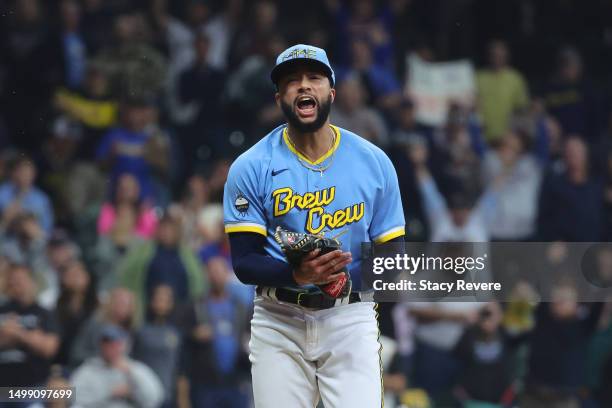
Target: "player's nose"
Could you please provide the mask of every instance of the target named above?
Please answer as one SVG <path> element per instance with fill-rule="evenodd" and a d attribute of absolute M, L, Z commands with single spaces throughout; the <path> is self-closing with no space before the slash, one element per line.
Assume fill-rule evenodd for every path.
<path fill-rule="evenodd" d="M 308 75 L 305 74 L 301 75 L 299 86 L 300 84 L 300 90 L 309 90 L 312 88 L 310 80 L 308 76 Z"/>

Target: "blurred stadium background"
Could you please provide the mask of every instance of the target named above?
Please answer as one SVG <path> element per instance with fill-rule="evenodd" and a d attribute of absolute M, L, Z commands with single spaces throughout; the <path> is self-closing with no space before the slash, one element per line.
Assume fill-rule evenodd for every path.
<path fill-rule="evenodd" d="M 268 76 L 277 53 L 299 41 L 327 49 L 338 76 L 338 98 L 332 110 L 332 123 L 354 131 L 386 150 L 396 166 L 401 187 L 409 241 L 609 241 L 612 229 L 612 0 L 541 0 L 312 0 L 308 2 L 225 0 L 0 0 L 0 385 L 76 384 L 80 406 L 250 407 L 247 343 L 253 292 L 234 277 L 222 223 L 221 195 L 230 162 L 283 120 Z M 568 287 L 558 289 L 554 303 L 537 305 L 529 299 L 529 288 L 517 288 L 516 302 L 505 304 L 382 304 L 381 309 L 387 407 L 611 407 L 612 399 L 612 330 L 609 304 L 580 304 Z M 563 259 L 563 246 L 551 245 L 551 263 Z M 499 197 L 493 208 L 482 205 L 489 192 Z"/>

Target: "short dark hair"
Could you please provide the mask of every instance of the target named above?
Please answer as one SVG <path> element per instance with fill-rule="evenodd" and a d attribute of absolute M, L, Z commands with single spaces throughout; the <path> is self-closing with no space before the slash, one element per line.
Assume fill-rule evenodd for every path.
<path fill-rule="evenodd" d="M 13 172 L 19 167 L 24 164 L 28 164 L 34 167 L 35 167 L 35 163 L 32 157 L 22 151 L 15 156 L 10 164 L 10 171 Z"/>

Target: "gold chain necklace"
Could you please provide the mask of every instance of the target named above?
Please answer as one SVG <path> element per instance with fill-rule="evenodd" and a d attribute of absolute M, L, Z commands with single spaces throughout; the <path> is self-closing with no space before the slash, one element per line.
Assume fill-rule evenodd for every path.
<path fill-rule="evenodd" d="M 327 164 L 323 166 L 321 165 L 313 165 L 305 161 L 298 154 L 297 156 L 298 162 L 303 166 L 308 169 L 316 172 L 320 172 L 321 177 L 323 176 L 323 172 L 329 168 L 332 165 L 335 154 L 335 149 L 331 155 Z M 309 157 L 303 151 L 299 149 L 292 139 L 287 128 L 288 140 L 294 149 L 304 157 Z M 330 147 L 328 150 L 328 152 L 333 149 L 336 141 L 336 132 L 332 130 L 333 135 Z"/>

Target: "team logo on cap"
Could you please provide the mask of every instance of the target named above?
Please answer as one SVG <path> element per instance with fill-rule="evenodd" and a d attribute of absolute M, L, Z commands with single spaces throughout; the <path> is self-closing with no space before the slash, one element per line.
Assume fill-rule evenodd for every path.
<path fill-rule="evenodd" d="M 316 58 L 316 50 L 303 48 L 305 49 L 296 49 L 284 55 L 282 59 L 284 61 L 288 59 L 293 59 L 302 57 L 303 58 Z"/>

